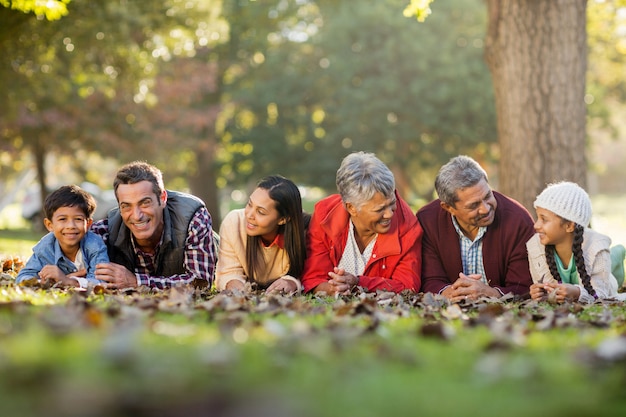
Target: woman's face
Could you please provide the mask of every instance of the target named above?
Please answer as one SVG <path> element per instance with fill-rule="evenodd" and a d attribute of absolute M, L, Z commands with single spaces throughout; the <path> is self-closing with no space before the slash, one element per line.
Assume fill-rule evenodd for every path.
<path fill-rule="evenodd" d="M 246 228 L 246 234 L 249 236 L 260 236 L 267 245 L 272 242 L 278 233 L 278 227 L 286 223 L 286 219 L 280 215 L 276 207 L 276 202 L 270 196 L 268 191 L 258 187 L 250 196 L 247 204 L 245 208 Z"/>
<path fill-rule="evenodd" d="M 389 198 L 385 197 L 381 193 L 377 192 L 371 199 L 358 208 L 349 203 L 346 206 L 351 216 L 352 221 L 357 231 L 360 236 L 377 233 L 384 234 L 390 230 L 391 224 L 391 220 L 397 207 L 397 203 L 395 195 Z"/>

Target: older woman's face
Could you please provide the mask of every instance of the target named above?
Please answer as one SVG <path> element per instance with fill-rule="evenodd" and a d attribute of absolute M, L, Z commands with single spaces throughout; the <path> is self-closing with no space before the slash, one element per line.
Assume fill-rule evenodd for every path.
<path fill-rule="evenodd" d="M 390 229 L 391 225 L 391 220 L 397 207 L 397 203 L 395 195 L 389 198 L 385 197 L 380 193 L 376 193 L 373 198 L 365 203 L 358 209 L 351 205 L 347 207 L 354 225 L 359 235 L 374 233 L 383 234 L 387 233 Z"/>

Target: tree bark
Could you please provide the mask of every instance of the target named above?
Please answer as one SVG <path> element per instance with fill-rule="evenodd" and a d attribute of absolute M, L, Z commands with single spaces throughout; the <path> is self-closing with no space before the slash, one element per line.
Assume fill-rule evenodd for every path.
<path fill-rule="evenodd" d="M 207 209 L 211 215 L 213 229 L 218 233 L 221 222 L 220 208 L 217 185 L 217 178 L 215 170 L 216 139 L 213 134 L 211 137 L 206 137 L 203 141 L 199 143 L 195 153 L 197 170 L 188 178 L 192 194 L 200 198 L 205 202 Z"/>
<path fill-rule="evenodd" d="M 487 0 L 489 18 L 485 57 L 493 77 L 500 149 L 500 165 L 499 190 L 516 199 L 531 211 L 534 198 L 548 183 L 563 180 L 573 181 L 586 188 L 587 173 L 585 147 L 586 108 L 584 99 L 587 62 L 586 6 L 588 0 Z"/>

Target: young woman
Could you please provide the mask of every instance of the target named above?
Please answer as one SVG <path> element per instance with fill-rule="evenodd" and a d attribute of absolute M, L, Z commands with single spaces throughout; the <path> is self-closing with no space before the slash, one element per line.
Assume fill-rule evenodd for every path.
<path fill-rule="evenodd" d="M 536 233 L 527 243 L 530 269 L 533 281 L 529 291 L 533 300 L 549 300 L 561 303 L 567 301 L 593 302 L 599 298 L 617 298 L 617 281 L 611 273 L 610 238 L 588 228 L 592 213 L 590 199 L 586 192 L 574 182 L 560 182 L 548 186 L 539 194 L 534 203 L 537 215 L 537 220 L 534 225 Z"/>
<path fill-rule="evenodd" d="M 306 255 L 305 230 L 304 220 L 306 216 L 302 211 L 301 196 L 296 184 L 282 176 L 274 175 L 261 180 L 251 195 L 245 208 L 231 211 L 223 220 L 220 230 L 220 243 L 216 275 L 217 290 L 234 289 L 244 290 L 246 282 L 254 283 L 270 292 L 294 293 L 301 291 L 300 277 L 302 272 Z"/>

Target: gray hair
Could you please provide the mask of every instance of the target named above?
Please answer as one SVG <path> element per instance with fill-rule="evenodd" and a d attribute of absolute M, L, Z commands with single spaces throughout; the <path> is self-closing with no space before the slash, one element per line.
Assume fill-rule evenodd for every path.
<path fill-rule="evenodd" d="M 338 191 L 344 203 L 349 203 L 354 204 L 358 210 L 363 204 L 372 199 L 375 194 L 379 192 L 388 199 L 394 195 L 395 187 L 395 180 L 393 174 L 387 166 L 372 153 L 359 152 L 355 152 L 346 156 L 343 160 L 336 176 L 336 183 Z"/>
<path fill-rule="evenodd" d="M 488 177 L 486 172 L 475 160 L 468 156 L 464 155 L 460 155 L 451 159 L 450 161 L 441 167 L 435 181 L 435 188 L 440 200 L 450 206 L 454 207 L 458 199 L 457 191 L 463 189 L 474 186 L 482 180 L 488 181 Z"/>

